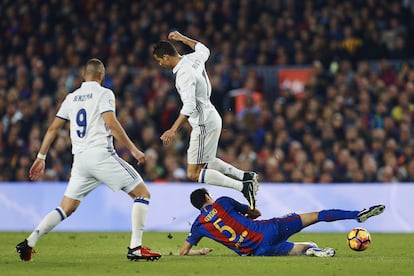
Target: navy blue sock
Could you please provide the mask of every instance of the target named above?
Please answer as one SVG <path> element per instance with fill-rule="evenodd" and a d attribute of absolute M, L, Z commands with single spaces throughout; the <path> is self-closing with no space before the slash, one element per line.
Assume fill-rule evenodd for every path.
<path fill-rule="evenodd" d="M 339 220 L 353 219 L 357 219 L 357 215 L 360 211 L 349 211 L 337 209 L 330 209 L 328 210 L 323 210 L 318 213 L 318 221 L 325 221 L 327 222 Z"/>

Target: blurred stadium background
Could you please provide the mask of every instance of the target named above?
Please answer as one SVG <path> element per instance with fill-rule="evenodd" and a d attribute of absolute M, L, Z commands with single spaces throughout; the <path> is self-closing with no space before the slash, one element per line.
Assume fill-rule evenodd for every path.
<path fill-rule="evenodd" d="M 348 185 L 353 191 L 357 184 L 372 185 L 403 185 L 411 186 L 414 179 L 414 102 L 414 39 L 414 1 L 408 0 L 303 0 L 255 0 L 167 1 L 163 0 L 141 1 L 69 1 L 3 0 L 0 4 L 0 187 L 6 191 L 12 184 L 18 189 L 28 181 L 28 170 L 38 150 L 41 140 L 61 101 L 81 83 L 80 68 L 91 57 L 100 58 L 106 64 L 107 74 L 104 85 L 116 92 L 118 117 L 132 139 L 147 155 L 148 161 L 137 169 L 148 183 L 185 182 L 186 146 L 189 130 L 183 129 L 174 144 L 166 148 L 160 143 L 159 136 L 175 120 L 180 108 L 171 73 L 163 70 L 152 60 L 152 44 L 166 38 L 169 30 L 176 29 L 203 42 L 211 49 L 208 70 L 213 87 L 212 100 L 223 117 L 223 130 L 218 155 L 223 159 L 245 170 L 256 170 L 262 181 L 273 185 L 306 184 Z M 46 175 L 42 181 L 54 185 L 64 184 L 70 173 L 72 158 L 68 131 L 62 131 L 48 154 Z M 131 164 L 135 164 L 127 151 L 118 145 L 118 153 Z M 190 49 L 178 45 L 183 54 Z"/>

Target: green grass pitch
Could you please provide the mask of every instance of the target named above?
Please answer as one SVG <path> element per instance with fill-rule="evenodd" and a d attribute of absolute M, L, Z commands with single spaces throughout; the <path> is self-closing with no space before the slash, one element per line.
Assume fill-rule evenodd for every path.
<path fill-rule="evenodd" d="M 158 232 L 145 232 L 144 237 L 144 244 L 149 246 L 155 251 L 161 252 L 164 256 L 158 261 L 144 261 L 132 262 L 125 259 L 130 237 L 130 233 L 86 232 L 76 233 L 60 232 L 52 232 L 43 237 L 36 246 L 37 253 L 33 256 L 33 262 L 21 262 L 15 250 L 15 245 L 26 237 L 28 233 L 14 232 L 0 232 L 0 275 L 137 275 L 181 275 L 207 275 L 211 276 L 224 275 L 247 275 L 251 276 L 276 275 L 414 275 L 414 234 L 397 234 L 371 233 L 373 241 L 370 248 L 363 252 L 354 252 L 347 247 L 345 233 L 299 233 L 292 237 L 291 241 L 313 241 L 322 247 L 332 247 L 336 249 L 336 254 L 335 258 L 297 257 L 240 257 L 224 247 L 207 239 L 203 239 L 196 248 L 205 247 L 213 247 L 213 252 L 205 256 L 179 256 L 178 251 L 186 237 L 186 233 L 171 233 L 172 238 L 168 237 L 168 233 Z"/>

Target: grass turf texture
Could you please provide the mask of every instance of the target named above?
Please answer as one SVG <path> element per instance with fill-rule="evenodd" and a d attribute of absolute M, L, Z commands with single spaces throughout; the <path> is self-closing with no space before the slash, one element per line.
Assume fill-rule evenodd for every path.
<path fill-rule="evenodd" d="M 355 252 L 348 248 L 345 233 L 299 233 L 292 237 L 291 241 L 314 241 L 322 247 L 332 247 L 336 249 L 336 254 L 335 258 L 297 257 L 240 257 L 224 247 L 207 239 L 203 239 L 195 249 L 203 247 L 213 247 L 213 252 L 206 256 L 179 256 L 178 251 L 188 233 L 172 233 L 172 238 L 168 237 L 168 233 L 148 232 L 144 233 L 144 244 L 149 246 L 155 251 L 161 252 L 164 256 L 158 261 L 145 261 L 131 262 L 126 259 L 127 247 L 129 243 L 130 233 L 124 233 L 91 232 L 81 233 L 52 232 L 42 238 L 36 246 L 37 254 L 34 253 L 33 262 L 21 262 L 15 250 L 15 245 L 26 237 L 28 233 L 12 232 L 0 232 L 0 275 L 143 275 L 147 276 L 154 275 L 269 275 L 414 275 L 414 234 L 393 234 L 371 233 L 373 240 L 370 248 L 362 252 Z"/>

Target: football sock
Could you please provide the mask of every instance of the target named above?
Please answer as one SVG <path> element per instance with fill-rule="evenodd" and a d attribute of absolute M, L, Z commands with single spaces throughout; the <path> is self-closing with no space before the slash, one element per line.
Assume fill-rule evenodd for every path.
<path fill-rule="evenodd" d="M 132 207 L 131 217 L 132 225 L 132 232 L 131 236 L 130 247 L 131 249 L 142 245 L 142 238 L 145 224 L 147 216 L 149 203 L 149 199 L 144 198 L 140 197 L 136 197 L 138 198 L 135 198 L 134 203 Z"/>
<path fill-rule="evenodd" d="M 218 186 L 226 187 L 234 189 L 240 191 L 242 191 L 243 187 L 243 182 L 238 180 L 236 180 L 223 174 L 216 170 L 210 169 L 202 169 L 199 176 L 198 182 Z"/>
<path fill-rule="evenodd" d="M 240 180 L 242 180 L 245 172 L 233 166 L 218 158 L 215 158 L 213 161 L 208 163 L 207 166 L 208 169 L 216 170 L 226 175 L 230 175 Z"/>
<path fill-rule="evenodd" d="M 49 232 L 57 225 L 67 217 L 66 213 L 60 208 L 62 207 L 57 207 L 56 209 L 47 214 L 27 239 L 29 247 L 34 247 L 41 236 L 45 235 Z"/>
<path fill-rule="evenodd" d="M 318 221 L 324 221 L 328 222 L 332 221 L 341 220 L 352 219 L 356 219 L 359 212 L 360 211 L 349 211 L 337 209 L 331 209 L 327 210 L 323 210 L 318 213 Z"/>
<path fill-rule="evenodd" d="M 307 248 L 318 248 L 318 245 L 316 243 L 312 242 L 308 242 L 309 247 Z"/>

